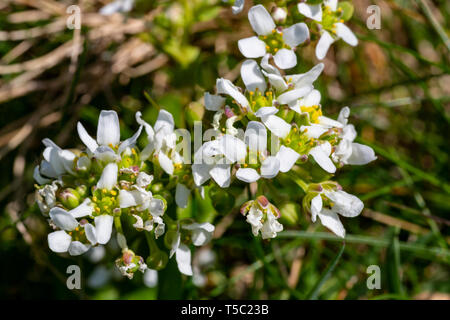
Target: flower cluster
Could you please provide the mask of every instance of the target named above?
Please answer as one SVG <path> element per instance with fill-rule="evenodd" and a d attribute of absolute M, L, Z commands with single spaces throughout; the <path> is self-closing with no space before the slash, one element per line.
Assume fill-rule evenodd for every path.
<path fill-rule="evenodd" d="M 102 111 L 99 118 L 96 139 L 92 138 L 82 124 L 78 123 L 78 131 L 80 139 L 86 146 L 86 150 L 64 150 L 48 139 L 43 140 L 45 147 L 42 162 L 35 168 L 34 177 L 37 183 L 36 198 L 41 212 L 48 216 L 50 225 L 55 230 L 48 235 L 48 243 L 51 250 L 60 253 L 67 252 L 71 255 L 81 255 L 94 246 L 104 245 L 108 243 L 115 228 L 118 246 L 122 249 L 122 257 L 116 261 L 119 270 L 130 278 L 137 269 L 143 272 L 148 268 L 161 269 L 167 262 L 167 254 L 159 249 L 155 240 L 166 233 L 170 236 L 170 230 L 179 228 L 179 223 L 164 215 L 167 208 L 167 202 L 162 191 L 167 190 L 172 184 L 176 197 L 176 203 L 181 207 L 186 205 L 189 191 L 186 186 L 177 182 L 185 173 L 178 154 L 175 150 L 175 137 L 173 115 L 162 109 L 153 127 L 143 120 L 140 113 L 135 114 L 140 128 L 132 137 L 124 141 L 120 141 L 120 128 L 118 114 L 114 111 Z M 190 262 L 189 244 L 201 245 L 210 240 L 214 227 L 210 224 L 198 224 L 193 223 L 180 228 L 202 236 L 194 236 L 174 239 L 169 248 L 177 252 L 177 261 L 181 272 L 189 274 Z M 122 225 L 122 221 L 130 221 L 134 230 L 146 233 L 150 248 L 150 255 L 146 262 L 128 248 Z M 136 142 L 143 128 L 147 134 L 148 145 L 141 151 L 137 148 Z M 182 251 L 189 254 L 182 259 Z"/>
<path fill-rule="evenodd" d="M 187 143 L 194 152 L 192 157 L 180 152 L 180 135 L 175 126 L 172 114 L 162 108 L 153 126 L 146 122 L 140 112 L 136 112 L 137 132 L 131 137 L 121 142 L 119 117 L 115 111 L 102 111 L 99 117 L 96 138 L 92 137 L 80 122 L 77 126 L 79 137 L 86 147 L 82 150 L 62 149 L 49 139 L 44 139 L 43 161 L 35 168 L 36 199 L 42 213 L 48 217 L 52 231 L 48 236 L 49 247 L 54 252 L 80 255 L 95 247 L 106 245 L 113 237 L 122 251 L 115 264 L 124 276 L 131 278 L 137 270 L 154 279 L 156 270 L 164 268 L 170 258 L 174 257 L 181 273 L 192 276 L 195 270 L 191 263 L 191 248 L 207 244 L 212 239 L 215 228 L 211 221 L 196 221 L 191 217 L 179 219 L 172 212 L 167 212 L 168 206 L 187 208 L 191 192 L 205 196 L 205 189 L 223 191 L 232 185 L 251 190 L 252 199 L 244 203 L 240 210 L 255 237 L 261 235 L 262 239 L 273 239 L 284 229 L 279 219 L 284 214 L 268 198 L 275 202 L 274 196 L 263 194 L 263 187 L 279 178 L 292 180 L 303 195 L 302 204 L 303 212 L 311 214 L 312 223 L 318 220 L 339 237 L 345 237 L 345 229 L 338 216 L 355 217 L 361 213 L 364 204 L 358 198 L 345 192 L 338 183 L 330 180 L 339 168 L 345 165 L 363 165 L 377 159 L 371 147 L 354 142 L 357 134 L 353 125 L 348 123 L 350 108 L 342 108 L 336 120 L 324 115 L 321 103 L 321 93 L 313 86 L 325 67 L 321 62 L 303 74 L 288 74 L 285 70 L 297 65 L 296 48 L 311 40 L 310 29 L 317 27 L 320 35 L 316 48 L 316 56 L 323 59 L 332 42 L 340 38 L 352 45 L 357 45 L 357 39 L 343 23 L 348 14 L 334 0 L 298 3 L 298 11 L 308 19 L 285 27 L 287 11 L 282 8 L 273 8 L 272 15 L 261 5 L 252 6 L 248 13 L 248 19 L 256 35 L 238 41 L 238 48 L 247 59 L 241 64 L 239 86 L 224 78 L 216 79 L 216 93 L 204 93 L 204 107 L 213 113 L 210 121 L 204 121 L 211 131 L 211 139 L 191 148 L 191 138 Z M 140 233 L 145 235 L 150 252 L 146 260 L 128 247 L 128 240 Z M 233 12 L 241 11 L 245 2 L 236 0 L 233 4 Z M 141 135 L 146 145 L 140 150 L 136 144 Z M 124 3 L 117 1 L 110 5 L 125 6 L 122 11 L 128 10 Z"/>

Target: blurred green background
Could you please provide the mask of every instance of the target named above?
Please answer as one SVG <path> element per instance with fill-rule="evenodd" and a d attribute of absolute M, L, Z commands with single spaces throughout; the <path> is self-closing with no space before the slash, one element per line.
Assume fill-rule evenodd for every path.
<path fill-rule="evenodd" d="M 48 249 L 46 238 L 49 228 L 34 201 L 32 172 L 43 151 L 42 139 L 48 137 L 64 148 L 82 146 L 75 129 L 79 119 L 94 133 L 100 109 L 115 109 L 121 120 L 122 138 L 130 136 L 137 127 L 134 118 L 135 111 L 142 110 L 145 119 L 153 123 L 161 106 L 173 113 L 177 126 L 190 128 L 193 122 L 207 116 L 200 102 L 205 91 L 213 92 L 216 77 L 237 80 L 243 59 L 237 47 L 237 40 L 252 35 L 246 14 L 252 3 L 264 3 L 268 8 L 287 1 L 247 1 L 243 13 L 233 15 L 229 6 L 219 0 L 137 1 L 131 13 L 104 17 L 97 10 L 110 1 L 5 0 L 0 3 L 0 225 L 0 298 L 52 299 L 244 299 L 450 299 L 449 254 L 450 198 L 449 164 L 450 76 L 450 2 L 425 0 L 354 1 L 355 13 L 349 25 L 359 37 L 359 46 L 353 49 L 341 41 L 334 44 L 325 59 L 325 71 L 315 84 L 322 95 L 322 107 L 325 114 L 335 118 L 340 108 L 348 105 L 361 142 L 372 145 L 379 159 L 367 166 L 347 166 L 335 176 L 345 190 L 358 196 L 365 202 L 365 209 L 359 218 L 344 220 L 348 235 L 345 246 L 323 227 L 311 223 L 309 215 L 300 212 L 300 203 L 291 202 L 296 193 L 293 186 L 282 184 L 276 187 L 283 196 L 276 202 L 282 210 L 294 212 L 299 217 L 297 226 L 285 226 L 286 231 L 271 242 L 252 237 L 248 224 L 235 210 L 217 210 L 209 203 L 193 201 L 194 210 L 213 215 L 222 235 L 196 254 L 194 262 L 200 272 L 194 279 L 181 276 L 173 260 L 158 275 L 158 286 L 150 288 L 145 285 L 140 273 L 132 281 L 117 275 L 113 264 L 120 251 L 111 242 L 103 258 L 101 253 L 76 258 L 59 256 Z M 314 44 L 298 49 L 299 64 L 290 73 L 305 72 L 318 62 L 314 55 Z M 80 5 L 82 13 L 82 30 L 78 32 L 66 28 L 66 8 L 72 4 Z M 82 272 L 82 290 L 68 290 L 66 286 L 66 268 L 72 264 L 80 265 Z M 367 7 L 374 4 L 381 8 L 381 29 L 370 30 L 366 27 Z M 369 265 L 381 266 L 381 289 L 369 290 L 366 285 Z M 242 204 L 242 197 L 236 200 L 235 206 Z"/>

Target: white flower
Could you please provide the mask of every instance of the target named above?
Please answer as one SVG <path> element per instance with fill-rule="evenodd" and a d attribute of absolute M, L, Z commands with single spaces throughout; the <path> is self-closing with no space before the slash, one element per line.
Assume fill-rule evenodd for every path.
<path fill-rule="evenodd" d="M 179 153 L 175 150 L 177 137 L 174 131 L 174 120 L 172 115 L 168 111 L 161 109 L 157 119 L 153 127 L 143 120 L 141 112 L 136 112 L 136 119 L 139 124 L 144 127 L 147 135 L 148 143 L 146 147 L 140 153 L 141 160 L 145 160 L 152 156 L 158 159 L 159 164 L 161 167 L 167 174 L 172 175 L 176 166 L 181 166 L 182 158 Z"/>
<path fill-rule="evenodd" d="M 188 198 L 190 193 L 190 189 L 187 188 L 184 184 L 178 183 L 176 187 L 175 199 L 177 206 L 179 206 L 181 208 L 186 208 L 188 203 Z"/>
<path fill-rule="evenodd" d="M 282 30 L 282 33 L 276 29 L 276 25 L 268 11 L 261 5 L 256 5 L 249 10 L 248 17 L 250 23 L 253 29 L 258 36 L 249 37 L 238 41 L 238 46 L 242 54 L 248 58 L 255 58 L 262 57 L 269 53 L 273 55 L 275 63 L 280 69 L 288 69 L 294 67 L 297 63 L 297 58 L 293 49 L 297 46 L 305 41 L 309 38 L 309 30 L 305 23 L 298 23 L 288 28 Z"/>
<path fill-rule="evenodd" d="M 50 178 L 54 179 L 59 178 L 63 175 L 67 173 L 74 174 L 74 162 L 76 155 L 72 152 L 68 150 L 64 150 L 59 147 L 50 139 L 47 138 L 42 141 L 46 147 L 43 153 L 44 160 L 42 160 L 40 165 L 35 168 L 33 176 L 37 183 L 42 185 L 50 182 Z"/>
<path fill-rule="evenodd" d="M 49 215 L 54 225 L 62 230 L 52 232 L 48 236 L 48 243 L 51 250 L 58 253 L 67 252 L 71 255 L 79 255 L 87 252 L 92 245 L 101 244 L 105 244 L 110 240 L 112 229 L 113 217 L 108 215 L 101 215 L 94 218 L 95 227 L 91 224 L 85 221 L 80 224 L 76 219 L 82 217 L 92 214 L 93 209 L 90 205 L 89 199 L 88 199 L 75 209 L 68 211 L 58 207 L 51 208 Z M 77 234 L 79 233 L 82 228 L 89 243 L 84 243 L 78 240 L 72 241 L 72 233 Z M 66 233 L 71 231 L 71 234 Z"/>
<path fill-rule="evenodd" d="M 345 217 L 355 217 L 360 214 L 364 206 L 363 202 L 359 198 L 339 189 L 338 191 L 324 191 L 320 193 L 311 200 L 311 213 L 312 221 L 315 222 L 318 216 L 323 225 L 340 237 L 345 238 L 345 230 L 337 214 L 339 214 Z M 322 195 L 326 198 L 327 207 L 324 206 Z"/>
<path fill-rule="evenodd" d="M 339 17 L 341 11 L 338 7 L 338 0 L 324 0 L 324 9 L 322 9 L 322 4 L 316 4 L 298 3 L 298 11 L 305 16 L 316 21 L 321 30 L 321 36 L 316 47 L 316 55 L 319 60 L 322 60 L 326 55 L 331 44 L 337 40 L 341 39 L 352 46 L 356 46 L 359 42 L 354 34 L 343 22 Z"/>
<path fill-rule="evenodd" d="M 181 234 L 180 229 L 177 234 L 172 243 L 172 246 L 170 254 L 170 258 L 175 254 L 178 267 L 179 271 L 185 275 L 192 276 L 193 274 L 191 262 L 191 252 L 189 248 L 185 243 L 181 243 Z M 191 224 L 182 226 L 182 229 L 187 230 L 191 233 L 192 243 L 196 246 L 200 246 L 204 245 L 210 241 L 215 228 L 212 224 L 208 223 L 193 223 Z"/>
<path fill-rule="evenodd" d="M 244 137 L 244 140 L 248 148 L 249 156 L 249 165 L 260 163 L 259 173 L 255 168 L 248 168 L 246 163 L 237 170 L 236 176 L 239 180 L 250 183 L 256 181 L 261 177 L 270 179 L 275 177 L 279 171 L 286 172 L 290 170 L 300 156 L 299 154 L 289 147 L 282 146 L 279 151 L 275 156 L 265 156 L 268 154 L 267 147 L 267 131 L 262 123 L 255 121 L 250 121 L 247 126 Z"/>
<path fill-rule="evenodd" d="M 55 207 L 56 203 L 56 192 L 58 188 L 57 184 L 61 184 L 61 182 L 57 180 L 56 180 L 51 183 L 52 184 L 47 184 L 42 188 L 37 190 L 36 193 L 36 200 L 40 209 L 42 213 L 48 213 L 51 208 Z"/>
<path fill-rule="evenodd" d="M 110 162 L 118 160 L 123 151 L 134 146 L 142 130 L 142 126 L 140 126 L 137 132 L 130 138 L 120 143 L 120 127 L 117 113 L 113 111 L 102 110 L 99 117 L 97 131 L 97 140 L 95 140 L 88 134 L 86 130 L 80 122 L 78 122 L 77 127 L 78 133 L 82 141 L 87 147 L 90 154 L 94 157 L 105 162 Z"/>
<path fill-rule="evenodd" d="M 103 15 L 111 15 L 118 12 L 127 12 L 131 11 L 134 5 L 134 0 L 116 0 L 104 6 L 100 9 L 99 13 Z"/>
<path fill-rule="evenodd" d="M 283 225 L 276 220 L 280 217 L 280 211 L 263 196 L 259 196 L 256 200 L 253 200 L 246 203 L 241 207 L 241 213 L 246 216 L 246 221 L 250 224 L 252 228 L 252 232 L 255 237 L 261 232 L 262 239 L 266 239 L 275 238 L 278 232 L 281 232 L 283 229 Z"/>
<path fill-rule="evenodd" d="M 236 137 L 226 134 L 214 140 L 204 143 L 196 152 L 194 156 L 194 163 L 192 166 L 192 172 L 195 184 L 199 186 L 211 178 L 222 188 L 228 187 L 231 181 L 231 164 L 239 161 L 244 162 L 246 155 L 246 146 L 244 142 Z"/>
<path fill-rule="evenodd" d="M 342 139 L 337 146 L 332 156 L 335 162 L 340 162 L 344 164 L 357 165 L 363 165 L 368 163 L 377 159 L 375 155 L 374 151 L 371 147 L 357 143 L 352 142 L 356 137 L 356 130 L 352 124 L 347 124 L 350 111 L 349 107 L 344 107 L 339 113 L 338 120 L 343 126 L 341 138 Z"/>

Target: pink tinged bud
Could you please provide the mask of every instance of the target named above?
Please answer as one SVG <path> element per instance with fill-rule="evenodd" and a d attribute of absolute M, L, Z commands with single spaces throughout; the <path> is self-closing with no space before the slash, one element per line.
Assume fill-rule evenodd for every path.
<path fill-rule="evenodd" d="M 230 118 L 236 115 L 234 113 L 232 110 L 232 109 L 227 106 L 226 106 L 224 111 L 225 115 L 228 118 Z"/>
<path fill-rule="evenodd" d="M 246 202 L 241 206 L 240 211 L 241 214 L 244 215 L 249 211 L 251 206 L 253 202 L 254 201 L 250 201 Z"/>
<path fill-rule="evenodd" d="M 88 223 L 89 222 L 85 219 L 83 219 L 79 221 L 80 225 L 82 225 L 82 226 Z"/>
<path fill-rule="evenodd" d="M 281 33 L 283 31 L 283 27 L 279 26 L 276 28 L 277 31 Z"/>
<path fill-rule="evenodd" d="M 340 184 L 336 183 L 336 187 L 337 191 L 339 191 L 343 190 L 343 188 Z"/>
<path fill-rule="evenodd" d="M 306 155 L 301 155 L 300 158 L 301 163 L 302 162 L 306 162 L 308 160 L 308 156 Z"/>
<path fill-rule="evenodd" d="M 263 209 L 266 209 L 270 203 L 266 197 L 261 195 L 262 196 L 258 196 L 257 199 L 258 202 Z"/>
<path fill-rule="evenodd" d="M 123 260 L 125 265 L 127 265 L 131 263 L 134 257 L 134 253 L 129 250 L 128 250 L 123 253 Z"/>
<path fill-rule="evenodd" d="M 131 169 L 136 173 L 138 173 L 140 170 L 138 166 L 132 166 Z"/>

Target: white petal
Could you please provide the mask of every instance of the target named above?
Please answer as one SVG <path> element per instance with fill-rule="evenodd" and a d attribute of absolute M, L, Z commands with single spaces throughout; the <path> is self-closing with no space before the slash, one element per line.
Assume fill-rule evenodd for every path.
<path fill-rule="evenodd" d="M 180 232 L 177 231 L 176 237 L 173 240 L 171 246 L 171 250 L 169 256 L 169 258 L 173 258 L 172 257 L 176 252 L 180 245 L 181 241 L 181 236 Z"/>
<path fill-rule="evenodd" d="M 174 130 L 174 120 L 172 114 L 167 111 L 163 109 L 161 109 L 158 115 L 158 117 L 155 123 L 154 128 L 155 132 L 162 132 L 167 135 L 172 134 Z"/>
<path fill-rule="evenodd" d="M 289 69 L 294 67 L 297 63 L 297 57 L 294 51 L 284 48 L 279 50 L 278 51 L 274 57 L 274 61 L 277 66 L 281 69 Z"/>
<path fill-rule="evenodd" d="M 137 111 L 135 116 L 136 120 L 137 121 L 139 125 L 144 126 L 149 141 L 152 141 L 154 137 L 155 132 L 151 125 L 150 125 L 145 121 L 142 118 L 142 113 L 139 111 Z"/>
<path fill-rule="evenodd" d="M 256 111 L 254 115 L 257 117 L 262 117 L 272 115 L 276 115 L 274 114 L 278 113 L 279 109 L 273 106 L 268 106 L 270 107 L 262 107 Z"/>
<path fill-rule="evenodd" d="M 175 198 L 177 206 L 178 206 L 182 208 L 186 208 L 188 203 L 188 199 L 190 192 L 190 190 L 183 184 L 178 183 L 176 187 L 176 191 Z"/>
<path fill-rule="evenodd" d="M 271 16 L 264 6 L 260 5 L 256 5 L 251 8 L 248 13 L 248 18 L 251 25 L 254 31 L 259 35 L 267 35 L 271 33 L 276 27 L 276 26 Z"/>
<path fill-rule="evenodd" d="M 266 53 L 266 44 L 256 36 L 252 36 L 254 37 L 243 38 L 245 39 L 240 39 L 238 42 L 238 47 L 243 56 L 247 58 L 258 58 L 264 56 Z"/>
<path fill-rule="evenodd" d="M 161 167 L 167 174 L 172 175 L 174 170 L 174 167 L 173 162 L 166 154 L 161 151 L 158 153 L 158 157 L 159 163 Z"/>
<path fill-rule="evenodd" d="M 321 212 L 323 207 L 323 203 L 322 198 L 320 194 L 316 195 L 311 201 L 311 209 L 312 221 L 315 222 L 316 220 L 317 215 Z"/>
<path fill-rule="evenodd" d="M 321 4 L 311 5 L 309 5 L 305 3 L 300 3 L 297 5 L 300 13 L 305 16 L 316 21 L 321 22 L 322 20 L 322 11 Z"/>
<path fill-rule="evenodd" d="M 290 148 L 289 147 L 281 146 L 280 149 L 276 155 L 280 162 L 280 171 L 283 172 L 288 172 L 293 166 L 300 156 L 297 152 Z"/>
<path fill-rule="evenodd" d="M 320 92 L 318 90 L 314 89 L 303 98 L 299 100 L 298 105 L 302 106 L 303 107 L 309 107 L 313 106 L 318 105 L 320 104 L 321 96 Z"/>
<path fill-rule="evenodd" d="M 97 188 L 102 189 L 112 190 L 116 184 L 117 183 L 118 173 L 118 167 L 116 163 L 110 163 L 105 166 L 105 167 L 99 180 L 97 183 Z"/>
<path fill-rule="evenodd" d="M 261 176 L 268 179 L 273 178 L 278 174 L 280 167 L 280 160 L 274 156 L 269 156 L 263 161 L 260 169 L 261 171 Z"/>
<path fill-rule="evenodd" d="M 79 218 L 84 217 L 89 215 L 93 212 L 93 208 L 91 204 L 91 200 L 88 198 L 86 198 L 80 205 L 73 209 L 68 212 L 75 218 Z"/>
<path fill-rule="evenodd" d="M 345 236 L 345 230 L 337 214 L 331 211 L 326 209 L 322 209 L 322 210 L 318 215 L 322 224 L 323 225 L 329 229 L 338 236 L 344 238 Z"/>
<path fill-rule="evenodd" d="M 93 155 L 93 157 L 98 159 L 104 163 L 113 162 L 119 159 L 119 156 L 117 155 L 113 149 L 108 146 L 99 146 L 95 151 Z"/>
<path fill-rule="evenodd" d="M 84 229 L 85 231 L 86 237 L 91 244 L 93 245 L 97 244 L 97 236 L 95 227 L 92 224 L 88 223 L 84 225 Z"/>
<path fill-rule="evenodd" d="M 270 131 L 278 137 L 280 138 L 284 138 L 289 134 L 291 127 L 291 125 L 286 122 L 286 121 L 279 117 L 274 115 L 270 115 L 261 118 L 262 121 Z"/>
<path fill-rule="evenodd" d="M 358 40 L 355 35 L 345 24 L 341 23 L 336 23 L 336 33 L 338 37 L 339 37 L 347 43 L 352 46 L 356 46 L 358 44 Z"/>
<path fill-rule="evenodd" d="M 340 111 L 337 121 L 341 122 L 343 125 L 347 125 L 348 121 L 348 118 L 350 114 L 350 108 L 346 106 L 347 107 L 343 107 Z"/>
<path fill-rule="evenodd" d="M 95 223 L 97 238 L 98 243 L 102 244 L 106 244 L 110 239 L 112 231 L 112 227 L 114 218 L 112 216 L 108 215 L 102 215 L 95 217 L 94 221 Z"/>
<path fill-rule="evenodd" d="M 265 54 L 261 60 L 261 67 L 267 72 L 271 74 L 281 75 L 279 70 L 268 62 L 271 56 L 272 55 L 268 53 L 266 54 Z"/>
<path fill-rule="evenodd" d="M 127 148 L 132 148 L 135 146 L 136 142 L 140 135 L 142 131 L 142 126 L 140 126 L 137 132 L 131 137 L 122 142 L 119 147 L 118 152 L 120 154 Z"/>
<path fill-rule="evenodd" d="M 226 99 L 223 97 L 219 95 L 213 95 L 207 92 L 206 92 L 204 96 L 204 100 L 205 108 L 210 111 L 217 111 L 222 107 L 224 106 L 225 102 Z"/>
<path fill-rule="evenodd" d="M 153 175 L 150 175 L 142 171 L 140 172 L 139 172 L 138 176 L 136 179 L 136 183 L 139 187 L 143 187 L 144 188 L 151 184 L 151 183 L 153 180 Z"/>
<path fill-rule="evenodd" d="M 115 146 L 119 144 L 120 140 L 120 130 L 119 119 L 117 113 L 113 111 L 102 110 L 99 117 L 97 131 L 97 140 L 98 144 L 106 146 L 111 145 Z"/>
<path fill-rule="evenodd" d="M 324 59 L 327 53 L 330 46 L 334 41 L 334 40 L 330 34 L 326 31 L 324 31 L 321 36 L 317 44 L 315 52 L 316 52 L 316 57 L 320 60 Z"/>
<path fill-rule="evenodd" d="M 245 85 L 247 90 L 252 92 L 257 89 L 264 93 L 267 87 L 265 78 L 264 77 L 256 61 L 248 59 L 244 61 L 241 67 L 241 77 Z"/>
<path fill-rule="evenodd" d="M 332 211 L 346 217 L 355 217 L 359 215 L 362 211 L 364 207 L 363 202 L 357 197 L 342 190 L 332 192 L 325 192 L 326 197 L 330 199 L 334 204 L 331 210 Z"/>
<path fill-rule="evenodd" d="M 328 128 L 321 125 L 315 124 L 313 124 L 309 126 L 301 126 L 300 129 L 303 133 L 306 129 L 306 135 L 310 138 L 318 139 L 321 135 L 327 131 L 328 131 Z"/>
<path fill-rule="evenodd" d="M 189 248 L 185 245 L 181 243 L 176 251 L 176 259 L 179 271 L 184 274 L 190 276 L 192 276 L 193 272 L 192 273 L 191 258 L 191 252 Z"/>
<path fill-rule="evenodd" d="M 352 143 L 352 153 L 350 157 L 348 158 L 347 163 L 351 165 L 363 165 L 368 163 L 377 159 L 377 158 L 374 151 L 371 147 L 357 143 Z"/>
<path fill-rule="evenodd" d="M 82 141 L 92 153 L 94 153 L 98 146 L 97 142 L 89 135 L 83 125 L 79 122 L 77 124 L 77 129 L 79 136 Z"/>
<path fill-rule="evenodd" d="M 312 84 L 308 86 L 305 86 L 300 88 L 291 90 L 284 93 L 280 95 L 277 99 L 277 101 L 281 104 L 288 104 L 300 98 L 305 96 L 310 92 L 313 90 Z"/>
<path fill-rule="evenodd" d="M 245 143 L 240 139 L 236 137 L 226 134 L 220 139 L 222 146 L 223 153 L 228 160 L 234 163 L 235 162 L 245 159 L 247 151 L 247 147 Z"/>
<path fill-rule="evenodd" d="M 156 270 L 150 269 L 148 268 L 145 272 L 143 278 L 144 285 L 150 288 L 153 288 L 157 286 L 158 282 L 158 273 Z"/>
<path fill-rule="evenodd" d="M 46 184 L 50 182 L 52 180 L 44 178 L 43 178 L 40 173 L 39 169 L 39 165 L 36 165 L 34 169 L 33 176 L 34 180 L 40 185 Z"/>
<path fill-rule="evenodd" d="M 281 75 L 272 73 L 265 73 L 267 72 L 264 73 L 268 79 L 270 83 L 278 92 L 282 92 L 287 90 L 288 88 L 288 86 L 286 82 Z"/>
<path fill-rule="evenodd" d="M 341 128 L 344 126 L 339 122 L 337 121 L 332 119 L 325 116 L 319 116 L 318 119 L 318 124 L 328 127 L 332 128 L 331 127 Z"/>
<path fill-rule="evenodd" d="M 250 121 L 247 126 L 244 136 L 244 140 L 250 151 L 257 152 L 264 152 L 267 148 L 267 131 L 265 127 L 262 123 L 255 121 Z"/>
<path fill-rule="evenodd" d="M 154 218 L 162 216 L 164 213 L 165 208 L 164 201 L 160 199 L 156 198 L 152 198 L 152 199 L 150 202 L 150 206 L 149 208 L 150 212 Z"/>
<path fill-rule="evenodd" d="M 311 149 L 309 153 L 314 159 L 321 168 L 330 173 L 334 173 L 336 170 L 336 168 L 329 156 L 330 154 L 327 149 L 327 143 L 329 146 L 329 142 L 317 146 Z M 331 149 L 331 144 L 330 147 Z"/>
<path fill-rule="evenodd" d="M 233 6 L 232 5 L 232 10 L 233 14 L 237 14 L 241 12 L 243 9 L 245 4 L 245 0 L 235 0 Z"/>
<path fill-rule="evenodd" d="M 237 87 L 232 84 L 230 80 L 222 78 L 218 78 L 216 82 L 217 92 L 220 94 L 226 94 L 231 96 L 236 102 L 242 106 L 242 107 L 247 108 L 249 107 L 249 103 L 245 96 L 237 89 Z"/>
<path fill-rule="evenodd" d="M 128 191 L 129 190 L 120 189 L 118 199 L 120 208 L 126 208 L 136 206 L 140 203 L 140 195 L 138 190 L 134 190 Z"/>
<path fill-rule="evenodd" d="M 338 0 L 324 0 L 323 4 L 326 6 L 330 7 L 331 11 L 336 11 L 338 6 Z"/>
<path fill-rule="evenodd" d="M 48 244 L 50 249 L 54 252 L 61 253 L 66 252 L 69 248 L 71 241 L 71 236 L 64 231 L 62 230 L 60 231 L 56 231 L 48 234 Z"/>
<path fill-rule="evenodd" d="M 214 180 L 220 187 L 225 188 L 229 186 L 230 182 L 231 174 L 230 169 L 230 165 L 226 164 L 218 164 L 213 167 L 209 172 L 210 175 Z"/>
<path fill-rule="evenodd" d="M 257 181 L 260 177 L 260 176 L 256 170 L 252 168 L 239 168 L 236 173 L 236 178 L 247 183 L 251 183 Z"/>
<path fill-rule="evenodd" d="M 193 164 L 192 167 L 192 171 L 194 182 L 197 186 L 200 186 L 210 178 L 210 176 L 209 172 L 211 168 L 211 166 L 206 164 Z"/>
<path fill-rule="evenodd" d="M 290 76 L 286 76 L 286 78 L 292 77 L 292 82 L 294 83 L 296 88 L 299 88 L 304 86 L 313 84 L 314 80 L 315 82 L 322 72 L 324 68 L 324 64 L 323 63 L 319 63 L 309 70 L 308 72 L 301 74 Z"/>
<path fill-rule="evenodd" d="M 49 215 L 55 225 L 61 229 L 69 231 L 73 230 L 79 225 L 78 222 L 70 213 L 63 209 L 59 207 L 55 207 L 50 210 Z"/>
<path fill-rule="evenodd" d="M 291 26 L 290 27 L 283 30 L 283 41 L 291 47 L 295 47 L 307 40 L 309 37 L 309 30 L 306 24 L 302 22 L 303 23 L 298 23 Z"/>
<path fill-rule="evenodd" d="M 211 239 L 215 228 L 212 224 L 205 222 L 207 223 L 194 223 L 187 225 L 183 226 L 183 229 L 190 230 L 192 231 L 192 243 L 196 246 L 201 246 L 207 244 Z"/>
<path fill-rule="evenodd" d="M 73 241 L 72 243 L 71 241 L 68 251 L 71 256 L 77 256 L 82 254 L 86 252 L 90 249 L 90 246 L 84 244 L 79 241 Z"/>

